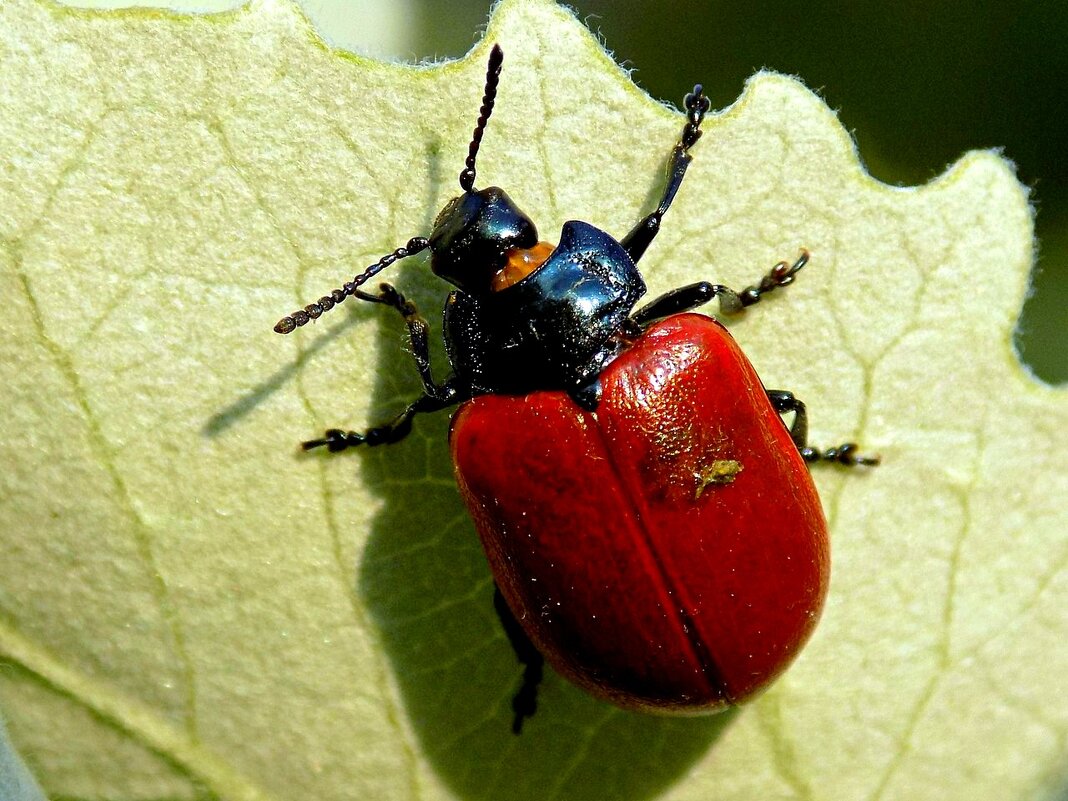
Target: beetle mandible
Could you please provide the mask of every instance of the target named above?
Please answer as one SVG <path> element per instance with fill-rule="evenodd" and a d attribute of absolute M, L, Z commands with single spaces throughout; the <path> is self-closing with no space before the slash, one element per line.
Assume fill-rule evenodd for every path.
<path fill-rule="evenodd" d="M 495 606 L 524 671 L 513 705 L 515 733 L 534 712 L 544 663 L 594 694 L 626 708 L 669 713 L 713 712 L 750 699 L 786 668 L 811 634 L 823 606 L 830 572 L 826 521 L 806 464 L 824 460 L 847 466 L 877 464 L 851 443 L 820 450 L 808 444 L 806 406 L 789 391 L 767 390 L 722 324 L 691 311 L 717 297 L 722 314 L 736 314 L 793 281 L 810 257 L 805 250 L 794 263 L 781 262 L 742 292 L 704 281 L 682 286 L 634 310 L 647 289 L 636 266 L 654 239 L 683 181 L 710 102 L 698 84 L 683 102 L 687 119 L 671 154 L 668 181 L 658 206 L 619 240 L 583 221 L 565 222 L 557 245 L 540 241 L 535 225 L 498 186 L 475 190 L 476 159 L 496 97 L 504 52 L 495 44 L 490 55 L 483 101 L 459 183 L 463 192 L 440 211 L 429 237 L 415 237 L 330 294 L 279 321 L 274 330 L 287 335 L 351 296 L 396 309 L 403 318 L 424 392 L 392 421 L 362 432 L 331 429 L 302 448 L 335 451 L 397 442 L 410 432 L 414 416 L 457 405 L 449 436 L 459 488 L 477 528 L 496 581 Z M 439 383 L 431 373 L 428 324 L 400 291 L 385 282 L 373 293 L 360 288 L 390 264 L 426 250 L 433 273 L 456 286 L 445 302 L 443 327 L 451 374 Z M 780 415 L 793 413 L 789 428 Z"/>

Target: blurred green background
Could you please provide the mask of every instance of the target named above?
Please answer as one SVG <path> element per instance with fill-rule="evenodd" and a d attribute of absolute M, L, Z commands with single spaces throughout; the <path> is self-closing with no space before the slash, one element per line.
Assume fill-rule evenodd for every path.
<path fill-rule="evenodd" d="M 574 0 L 569 4 L 652 96 L 677 104 L 693 82 L 702 81 L 716 108 L 732 103 L 753 71 L 763 67 L 798 76 L 820 93 L 854 135 L 871 174 L 890 184 L 926 183 L 970 148 L 999 148 L 1017 165 L 1019 178 L 1032 189 L 1040 248 L 1033 294 L 1025 306 L 1015 339 L 1023 359 L 1039 377 L 1054 384 L 1068 381 L 1068 90 L 1068 2 L 971 2 L 736 3 L 671 0 Z M 407 60 L 460 56 L 469 49 L 484 26 L 490 4 L 484 0 L 413 0 L 388 2 L 389 21 L 380 16 L 381 3 L 338 0 L 303 0 L 308 13 L 330 39 L 357 51 Z"/>

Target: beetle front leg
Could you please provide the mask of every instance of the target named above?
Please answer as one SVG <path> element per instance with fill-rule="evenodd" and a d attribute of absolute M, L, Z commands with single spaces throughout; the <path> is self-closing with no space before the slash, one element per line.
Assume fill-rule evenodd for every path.
<path fill-rule="evenodd" d="M 403 318 L 408 331 L 411 353 L 427 395 L 436 397 L 442 393 L 442 387 L 434 382 L 431 370 L 429 336 L 429 324 L 419 313 L 415 304 L 408 300 L 392 285 L 383 282 L 377 295 L 358 290 L 354 292 L 354 296 L 369 302 L 384 304 L 398 311 Z"/>
<path fill-rule="evenodd" d="M 327 429 L 323 438 L 302 442 L 303 451 L 325 446 L 332 454 L 360 445 L 374 446 L 398 442 L 410 433 L 413 419 L 416 414 L 436 411 L 458 403 L 465 398 L 455 387 L 451 378 L 442 384 L 437 384 L 433 379 L 430 363 L 429 326 L 425 319 L 418 313 L 417 308 L 389 283 L 383 283 L 380 287 L 380 293 L 376 295 L 357 290 L 352 294 L 363 300 L 386 305 L 397 310 L 403 317 L 408 330 L 411 352 L 424 387 L 424 395 L 412 403 L 399 415 L 388 423 L 362 432 Z"/>
<path fill-rule="evenodd" d="M 664 294 L 644 306 L 630 318 L 643 327 L 664 318 L 699 307 L 717 297 L 720 301 L 721 312 L 725 314 L 735 314 L 756 303 L 766 294 L 792 283 L 796 275 L 808 262 L 810 255 L 807 250 L 802 250 L 801 255 L 792 265 L 785 261 L 779 262 L 761 278 L 758 283 L 738 292 L 726 286 L 702 282 L 687 285 Z"/>
<path fill-rule="evenodd" d="M 701 85 L 695 85 L 692 93 L 685 95 L 684 104 L 687 115 L 687 122 L 684 127 L 679 141 L 673 150 L 668 183 L 657 209 L 638 223 L 621 241 L 623 247 L 634 262 L 638 262 L 659 231 L 663 216 L 669 208 L 681 184 L 692 157 L 688 152 L 701 136 L 700 125 L 710 106 L 710 100 L 705 96 Z"/>
<path fill-rule="evenodd" d="M 527 636 L 515 617 L 496 584 L 494 584 L 494 607 L 518 660 L 524 667 L 522 683 L 512 700 L 512 706 L 514 715 L 512 728 L 513 734 L 520 735 L 524 720 L 533 716 L 536 710 L 538 688 L 543 676 L 544 658 Z"/>
<path fill-rule="evenodd" d="M 790 428 L 790 434 L 802 457 L 808 464 L 821 461 L 831 462 L 850 467 L 862 465 L 873 466 L 880 464 L 880 457 L 857 455 L 858 445 L 851 442 L 821 450 L 807 444 L 808 429 L 807 412 L 805 404 L 788 391 L 768 390 L 767 394 L 777 412 L 781 414 L 793 412 L 794 418 Z"/>
<path fill-rule="evenodd" d="M 302 442 L 302 449 L 306 451 L 325 446 L 332 454 L 360 445 L 375 446 L 396 443 L 409 434 L 412 426 L 412 420 L 416 414 L 437 411 L 460 402 L 467 397 L 455 389 L 449 380 L 437 388 L 439 395 L 425 394 L 413 402 L 399 415 L 388 423 L 370 429 L 364 432 L 346 431 L 339 429 L 328 429 L 323 438 Z"/>

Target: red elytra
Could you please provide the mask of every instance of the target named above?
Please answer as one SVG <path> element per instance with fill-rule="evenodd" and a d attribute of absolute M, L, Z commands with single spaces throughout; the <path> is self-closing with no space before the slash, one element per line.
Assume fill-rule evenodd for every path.
<path fill-rule="evenodd" d="M 826 596 L 830 564 L 826 520 L 808 469 L 750 363 L 722 324 L 700 314 L 680 314 L 653 324 L 601 373 L 603 393 L 595 412 L 582 409 L 563 391 L 539 391 L 523 396 L 483 395 L 464 403 L 453 418 L 450 440 L 460 490 L 477 528 L 499 588 L 529 638 L 558 672 L 599 696 L 627 708 L 679 713 L 707 711 L 739 703 L 761 691 L 790 664 L 814 629 Z"/>

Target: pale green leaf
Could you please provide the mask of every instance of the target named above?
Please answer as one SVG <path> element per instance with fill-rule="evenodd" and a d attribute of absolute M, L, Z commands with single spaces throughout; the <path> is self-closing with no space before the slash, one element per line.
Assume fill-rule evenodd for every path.
<path fill-rule="evenodd" d="M 470 59 L 436 67 L 391 66 L 331 52 L 287 1 L 265 0 L 220 16 L 79 12 L 32 0 L 0 3 L 0 401 L 5 414 L 0 446 L 0 697 L 14 741 L 50 793 L 73 799 L 354 799 L 1022 799 L 1051 794 L 1064 779 L 1068 722 L 1068 517 L 1068 397 L 1029 378 L 1009 345 L 1032 263 L 1031 210 L 1009 164 L 992 153 L 971 153 L 928 187 L 892 189 L 868 178 L 835 114 L 795 80 L 761 74 L 733 107 L 708 119 L 690 174 L 643 268 L 654 293 L 701 278 L 744 287 L 775 262 L 809 247 L 813 260 L 796 284 L 731 325 L 769 386 L 792 389 L 809 404 L 817 444 L 857 439 L 886 460 L 872 472 L 816 471 L 834 534 L 834 575 L 826 616 L 800 660 L 767 695 L 734 715 L 677 721 L 619 712 L 550 676 L 539 713 L 519 739 L 509 734 L 509 700 L 519 673 L 491 611 L 491 579 L 450 477 L 445 414 L 423 421 L 403 445 L 335 458 L 299 458 L 294 444 L 330 425 L 360 427 L 394 413 L 418 391 L 394 314 L 354 302 L 285 340 L 270 331 L 276 320 L 429 227 L 455 186 L 480 98 L 488 41 L 500 41 L 507 53 L 499 103 L 479 161 L 481 179 L 504 186 L 550 238 L 571 217 L 623 234 L 657 194 L 682 117 L 644 97 L 573 17 L 544 0 L 505 0 Z M 392 269 L 392 278 L 435 318 L 445 290 L 418 259 Z"/>

